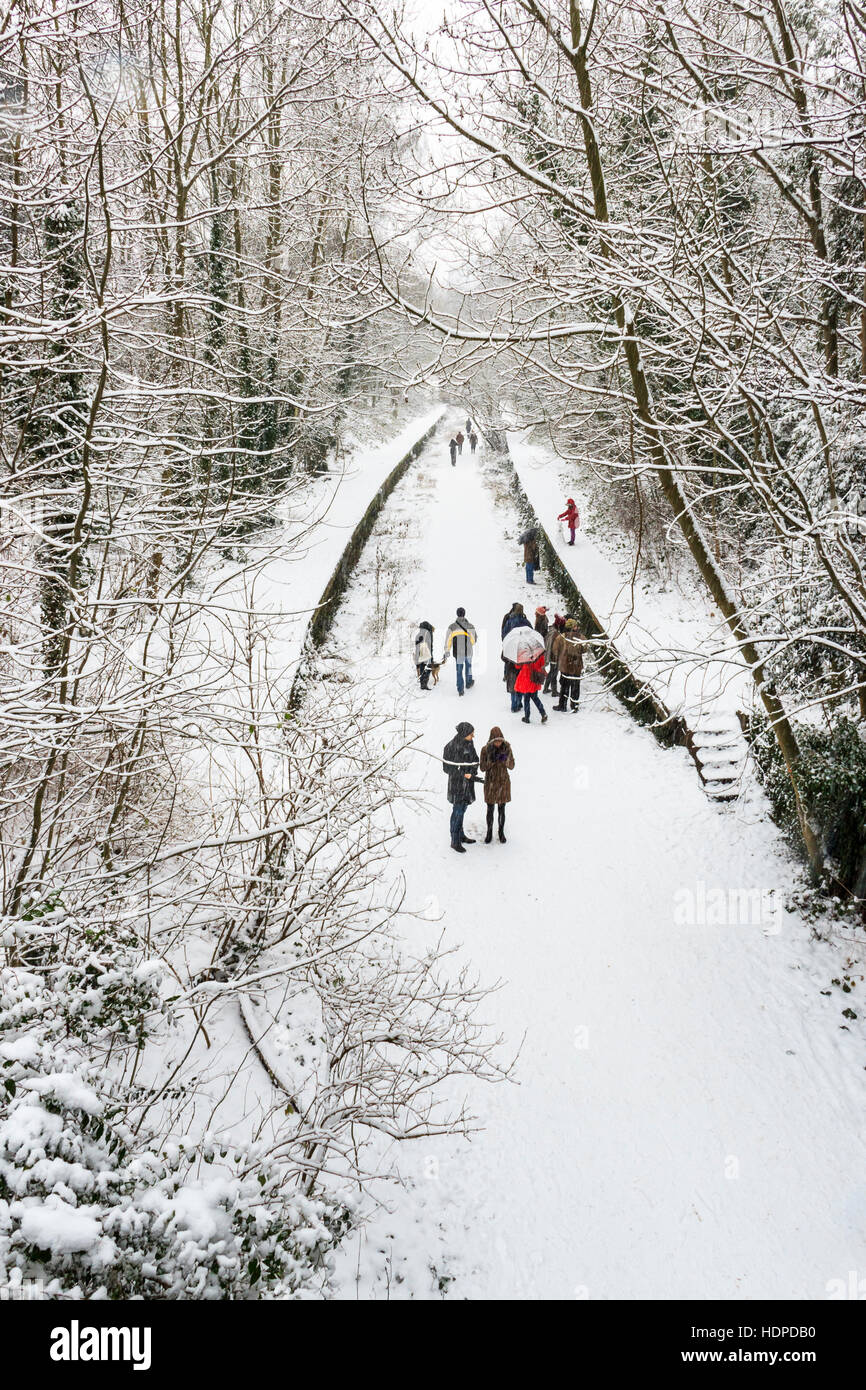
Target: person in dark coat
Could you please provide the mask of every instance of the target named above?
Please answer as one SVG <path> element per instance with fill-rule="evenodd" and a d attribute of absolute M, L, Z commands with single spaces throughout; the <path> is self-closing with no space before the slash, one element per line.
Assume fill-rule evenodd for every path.
<path fill-rule="evenodd" d="M 544 684 L 545 676 L 545 654 L 543 649 L 534 660 L 520 665 L 515 686 L 515 694 L 522 695 L 524 712 L 523 722 L 530 723 L 530 702 L 534 703 L 540 713 L 542 724 L 547 722 L 547 715 L 538 693 Z"/>
<path fill-rule="evenodd" d="M 475 802 L 475 784 L 479 761 L 473 742 L 474 728 L 469 722 L 461 722 L 456 727 L 456 736 L 447 743 L 443 752 L 443 770 L 448 778 L 448 800 L 452 807 L 450 821 L 451 849 L 464 854 L 466 844 L 474 844 L 474 840 L 464 834 L 463 821 L 467 806 Z"/>
<path fill-rule="evenodd" d="M 475 454 L 478 443 L 478 436 L 474 430 L 468 434 L 472 455 Z"/>
<path fill-rule="evenodd" d="M 580 695 L 580 680 L 583 669 L 584 642 L 574 618 L 568 618 L 565 623 L 564 630 L 557 638 L 554 644 L 553 653 L 558 665 L 560 685 L 560 696 L 558 705 L 554 707 L 557 712 L 565 712 L 567 700 L 572 713 L 578 710 Z"/>
<path fill-rule="evenodd" d="M 472 423 L 471 418 L 467 417 L 465 424 L 466 436 L 471 438 L 472 428 Z"/>
<path fill-rule="evenodd" d="M 549 628 L 549 622 L 547 616 L 547 610 L 546 606 L 538 606 L 535 611 L 535 621 L 534 628 L 545 640 L 545 652 L 547 648 L 547 640 Z"/>
<path fill-rule="evenodd" d="M 505 807 L 511 798 L 510 770 L 514 768 L 514 757 L 510 744 L 505 740 L 501 730 L 497 725 L 491 729 L 488 743 L 482 748 L 480 758 L 480 769 L 484 774 L 484 795 L 487 825 L 485 844 L 492 842 L 494 805 L 498 810 L 498 836 L 501 843 L 507 843 L 504 831 L 505 819 Z"/>
<path fill-rule="evenodd" d="M 548 662 L 548 673 L 542 693 L 550 693 L 556 696 L 558 689 L 558 666 L 554 651 L 556 639 L 564 629 L 566 619 L 561 615 L 555 614 L 553 622 L 549 629 L 546 640 L 546 654 Z"/>
<path fill-rule="evenodd" d="M 511 701 L 511 713 L 519 712 L 522 707 L 521 697 L 515 692 L 515 684 L 518 672 L 517 665 L 503 656 L 503 678 L 506 684 L 506 689 Z M 501 639 L 516 627 L 527 627 L 531 626 L 521 603 L 515 602 L 512 607 L 502 620 L 501 631 Z"/>
<path fill-rule="evenodd" d="M 536 569 L 540 567 L 540 556 L 536 530 L 531 528 L 519 538 L 523 546 L 523 557 L 525 566 L 526 580 L 528 584 L 534 584 L 534 574 Z"/>
<path fill-rule="evenodd" d="M 456 459 L 458 448 L 456 439 L 452 437 L 449 442 L 449 448 L 451 464 L 456 467 Z"/>
<path fill-rule="evenodd" d="M 428 621 L 421 621 L 414 639 L 414 656 L 421 690 L 427 691 L 433 657 L 434 629 Z"/>

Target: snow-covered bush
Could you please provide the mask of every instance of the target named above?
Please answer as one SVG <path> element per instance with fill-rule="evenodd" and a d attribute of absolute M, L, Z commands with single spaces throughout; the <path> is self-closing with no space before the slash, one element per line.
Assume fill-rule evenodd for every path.
<path fill-rule="evenodd" d="M 330 1252 L 349 1226 L 350 1212 L 344 1203 L 326 1196 L 308 1197 L 287 1184 L 285 1170 L 251 1145 L 243 1149 L 162 1141 L 135 1120 L 135 1093 L 111 1080 L 68 1040 L 62 982 L 59 989 L 31 968 L 8 968 L 0 974 L 0 1084 L 7 1100 L 0 1124 L 0 1282 L 41 1279 L 47 1296 L 167 1299 L 244 1299 L 293 1295 L 326 1281 Z"/>
<path fill-rule="evenodd" d="M 798 765 L 798 783 L 801 795 L 820 834 L 826 858 L 826 876 L 831 887 L 845 889 L 863 896 L 864 846 L 866 839 L 866 745 L 861 726 L 849 720 L 841 720 L 831 728 L 803 724 L 797 727 L 797 738 L 801 756 Z M 775 818 L 797 844 L 797 815 L 791 781 L 767 721 L 756 722 L 753 731 L 753 747 L 760 776 L 771 803 Z"/>

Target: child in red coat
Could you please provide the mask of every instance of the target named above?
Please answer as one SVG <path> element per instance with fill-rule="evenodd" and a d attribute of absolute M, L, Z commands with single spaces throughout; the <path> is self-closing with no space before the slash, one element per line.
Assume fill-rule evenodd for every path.
<path fill-rule="evenodd" d="M 545 676 L 545 653 L 543 649 L 534 660 L 520 665 L 514 688 L 516 693 L 523 695 L 524 718 L 522 722 L 530 722 L 530 702 L 534 703 L 540 713 L 542 724 L 547 722 L 547 714 L 538 694 L 544 682 Z"/>
<path fill-rule="evenodd" d="M 565 520 L 569 529 L 570 535 L 569 545 L 574 545 L 575 541 L 575 532 L 580 523 L 579 512 L 577 507 L 573 499 L 568 498 L 566 510 L 558 516 L 557 520 Z"/>

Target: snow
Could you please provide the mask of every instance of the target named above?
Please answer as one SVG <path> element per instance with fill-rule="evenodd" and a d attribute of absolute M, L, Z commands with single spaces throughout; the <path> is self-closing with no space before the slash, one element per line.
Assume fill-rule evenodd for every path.
<path fill-rule="evenodd" d="M 94 1090 L 73 1073 L 51 1073 L 40 1077 L 26 1079 L 21 1083 L 23 1088 L 53 1099 L 66 1108 L 82 1110 L 91 1115 L 101 1114 L 102 1104 Z"/>
<path fill-rule="evenodd" d="M 26 1242 L 43 1249 L 47 1249 L 56 1254 L 79 1252 L 92 1250 L 103 1238 L 98 1220 L 84 1211 L 79 1210 L 55 1195 L 48 1195 L 43 1205 L 27 1207 L 20 1211 L 17 1204 L 13 1204 L 12 1214 L 21 1218 L 21 1235 Z"/>
<path fill-rule="evenodd" d="M 706 799 L 685 749 L 661 749 L 648 731 L 638 728 L 592 672 L 585 678 L 580 711 L 526 724 L 510 712 L 499 665 L 499 623 L 514 600 L 562 608 L 545 582 L 527 587 L 515 530 L 507 479 L 464 456 L 452 470 L 441 432 L 396 490 L 373 538 L 401 549 L 408 575 L 394 615 L 394 643 L 378 644 L 367 635 L 371 598 L 363 573 L 347 596 L 334 629 L 334 645 L 356 657 L 351 670 L 375 709 L 390 710 L 420 736 L 402 780 L 423 798 L 407 800 L 394 870 L 406 878 L 406 941 L 416 950 L 443 938 L 493 991 L 481 1011 L 503 1038 L 502 1057 L 516 1057 L 512 1082 L 468 1087 L 477 1124 L 472 1137 L 426 1140 L 382 1156 L 403 1178 L 402 1192 L 376 1194 L 388 1204 L 340 1262 L 343 1297 L 821 1299 L 829 1281 L 866 1264 L 866 1142 L 855 1119 L 866 1101 L 861 1034 L 845 1022 L 843 996 L 829 987 L 842 959 L 839 945 L 811 939 L 808 924 L 783 904 L 799 876 L 774 827 L 756 810 L 721 811 Z M 485 845 L 482 803 L 467 813 L 466 832 L 478 841 L 461 857 L 450 851 L 441 749 L 463 718 L 474 722 L 478 750 L 492 725 L 500 723 L 516 754 L 505 844 Z M 474 689 L 458 699 L 450 660 L 430 694 L 419 693 L 411 661 L 412 625 L 426 615 L 436 626 L 436 655 L 458 604 L 479 630 Z M 534 488 L 535 503 L 547 518 L 544 488 L 560 492 L 555 478 Z M 726 915 L 699 904 L 738 903 Z"/>

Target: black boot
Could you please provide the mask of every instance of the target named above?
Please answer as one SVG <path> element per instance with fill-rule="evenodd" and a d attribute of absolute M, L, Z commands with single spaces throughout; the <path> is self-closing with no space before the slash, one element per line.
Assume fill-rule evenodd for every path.
<path fill-rule="evenodd" d="M 451 847 L 455 852 L 464 853 L 466 852 L 462 844 L 458 843 L 452 842 Z"/>
<path fill-rule="evenodd" d="M 498 808 L 498 836 L 500 843 L 505 844 L 506 842 L 506 837 L 504 832 L 505 820 L 505 806 L 501 804 Z"/>
<path fill-rule="evenodd" d="M 485 844 L 489 844 L 492 842 L 493 830 L 493 804 L 488 804 L 486 812 L 486 817 L 487 827 L 485 839 Z"/>

